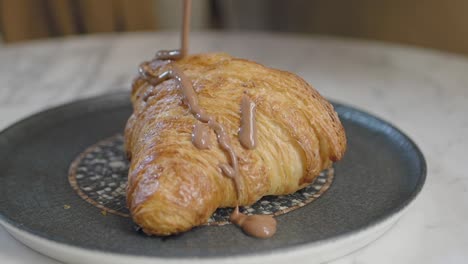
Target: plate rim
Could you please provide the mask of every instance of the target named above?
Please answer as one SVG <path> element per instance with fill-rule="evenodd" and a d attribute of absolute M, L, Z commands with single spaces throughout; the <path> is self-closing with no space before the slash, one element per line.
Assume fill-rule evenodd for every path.
<path fill-rule="evenodd" d="M 217 264 L 222 263 L 226 264 L 241 263 L 258 263 L 267 261 L 273 264 L 281 264 L 286 261 L 299 260 L 306 258 L 308 263 L 317 264 L 336 259 L 356 251 L 366 246 L 380 237 L 392 228 L 403 214 L 410 208 L 406 207 L 399 211 L 395 214 L 390 216 L 383 221 L 374 225 L 369 225 L 354 234 L 348 236 L 318 241 L 317 245 L 310 246 L 314 242 L 285 248 L 277 251 L 271 251 L 254 254 L 236 255 L 225 257 L 194 257 L 190 258 L 186 257 L 165 257 L 125 254 L 89 249 L 64 243 L 60 243 L 28 232 L 7 224 L 0 222 L 8 233 L 20 242 L 34 250 L 52 258 L 58 260 L 68 263 L 91 263 L 114 264 L 125 264 L 131 262 L 137 264 L 157 264 L 174 263 L 191 264 L 195 263 L 202 264 Z M 69 259 L 71 255 L 74 259 Z"/>
<path fill-rule="evenodd" d="M 218 256 L 208 256 L 194 257 L 198 260 L 215 260 L 219 261 L 231 258 L 239 260 L 254 257 L 278 256 L 287 253 L 292 253 L 317 247 L 322 247 L 344 239 L 359 235 L 370 229 L 376 228 L 392 220 L 397 221 L 399 217 L 403 214 L 419 195 L 425 184 L 427 176 L 427 164 L 424 155 L 418 146 L 409 136 L 396 126 L 389 122 L 375 115 L 351 105 L 332 100 L 326 99 L 333 104 L 334 109 L 338 112 L 337 108 L 342 108 L 346 110 L 350 110 L 361 117 L 365 117 L 384 125 L 393 130 L 409 143 L 410 146 L 414 151 L 418 160 L 420 169 L 420 174 L 415 186 L 415 188 L 405 200 L 397 206 L 389 210 L 384 214 L 365 226 L 347 231 L 335 236 L 315 241 L 286 246 L 278 250 L 268 250 L 258 253 L 238 254 L 220 257 Z M 77 250 L 85 252 L 90 251 L 94 254 L 97 253 L 103 256 L 114 255 L 136 258 L 140 258 L 165 261 L 173 260 L 177 262 L 190 260 L 194 258 L 190 256 L 180 257 L 160 257 L 143 255 L 118 253 L 79 246 L 64 242 L 56 241 L 26 228 L 20 224 L 10 219 L 2 212 L 0 212 L 0 223 L 13 236 L 18 239 L 12 232 L 21 233 L 40 239 L 50 243 L 68 247 Z M 124 96 L 128 96 L 129 92 L 125 91 L 118 91 L 84 98 L 73 101 L 60 104 L 43 110 L 19 120 L 8 126 L 0 132 L 0 139 L 9 132 L 24 124 L 41 116 L 60 111 L 81 106 L 83 104 L 95 104 L 100 101 L 121 100 Z M 109 103 L 104 108 L 109 107 Z M 19 239 L 21 242 L 26 243 Z"/>

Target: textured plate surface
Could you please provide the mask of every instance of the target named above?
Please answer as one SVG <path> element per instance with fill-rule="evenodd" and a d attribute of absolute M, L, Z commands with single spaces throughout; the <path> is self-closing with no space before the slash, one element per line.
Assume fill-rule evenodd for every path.
<path fill-rule="evenodd" d="M 84 201 L 70 188 L 67 177 L 69 164 L 84 149 L 100 140 L 121 132 L 131 109 L 127 94 L 113 94 L 81 101 L 46 111 L 15 124 L 0 134 L 0 220 L 11 226 L 50 240 L 86 249 L 131 255 L 165 257 L 169 258 L 237 256 L 264 253 L 308 245 L 312 247 L 325 241 L 338 241 L 393 217 L 409 204 L 421 189 L 425 179 L 425 164 L 423 156 L 410 139 L 389 124 L 368 114 L 340 104 L 334 104 L 345 127 L 348 139 L 348 149 L 344 159 L 335 165 L 335 179 L 329 190 L 313 203 L 292 212 L 278 217 L 278 232 L 272 239 L 260 240 L 246 236 L 233 225 L 200 227 L 184 234 L 168 238 L 148 237 L 134 231 L 131 219 L 110 214 L 102 215 L 99 209 Z"/>
<path fill-rule="evenodd" d="M 124 146 L 124 137 L 120 133 L 109 138 L 100 141 L 84 150 L 72 163 L 69 172 L 69 180 L 70 184 L 80 197 L 95 206 L 103 210 L 102 214 L 112 213 L 124 217 L 129 217 L 129 211 L 126 205 L 126 190 L 128 171 L 130 165 L 125 153 Z M 304 188 L 290 195 L 270 196 L 266 196 L 261 199 L 251 206 L 240 207 L 241 212 L 248 215 L 259 214 L 265 214 L 277 216 L 300 208 L 314 201 L 327 191 L 333 182 L 334 168 L 328 168 L 320 173 L 314 181 Z M 207 221 L 206 225 L 219 225 L 230 224 L 229 218 L 234 208 L 218 208 Z M 67 204 L 66 208 L 69 209 Z"/>

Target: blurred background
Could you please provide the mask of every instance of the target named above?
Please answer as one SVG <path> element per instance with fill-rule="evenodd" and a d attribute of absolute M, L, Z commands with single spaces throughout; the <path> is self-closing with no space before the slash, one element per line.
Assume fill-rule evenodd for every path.
<path fill-rule="evenodd" d="M 468 0 L 409 0 L 355 0 L 351 1 L 341 0 L 193 0 L 193 17 L 192 22 L 194 30 L 258 30 L 328 35 L 370 39 L 407 44 L 431 48 L 468 55 Z M 17 43 L 34 39 L 107 32 L 142 31 L 179 30 L 182 1 L 176 0 L 0 0 L 0 34 L 2 43 Z"/>

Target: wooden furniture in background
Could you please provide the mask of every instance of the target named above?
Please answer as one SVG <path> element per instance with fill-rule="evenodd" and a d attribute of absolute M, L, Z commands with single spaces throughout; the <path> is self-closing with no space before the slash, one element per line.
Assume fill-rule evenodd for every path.
<path fill-rule="evenodd" d="M 5 42 L 13 42 L 34 39 L 77 34 L 106 32 L 127 31 L 152 30 L 156 28 L 156 23 L 154 1 L 150 0 L 38 0 L 0 0 L 0 31 Z"/>
<path fill-rule="evenodd" d="M 433 0 L 302 0 L 211 0 L 216 4 L 218 23 L 220 27 L 238 30 L 260 30 L 309 33 L 317 34 L 343 36 L 409 44 L 460 53 L 468 56 L 468 0 L 451 0 L 447 1 Z"/>
<path fill-rule="evenodd" d="M 452 0 L 448 1 L 432 0 L 354 0 L 350 1 L 342 0 L 194 0 L 193 5 L 193 25 L 205 28 L 210 26 L 209 22 L 197 23 L 212 20 L 211 24 L 221 29 L 283 31 L 343 36 L 371 39 L 408 44 L 438 49 L 468 55 L 468 0 Z M 180 18 L 180 11 L 182 0 L 176 0 L 0 0 L 0 31 L 5 42 L 12 42 L 37 38 L 100 32 L 147 30 L 154 30 L 155 26 L 178 30 Z"/>

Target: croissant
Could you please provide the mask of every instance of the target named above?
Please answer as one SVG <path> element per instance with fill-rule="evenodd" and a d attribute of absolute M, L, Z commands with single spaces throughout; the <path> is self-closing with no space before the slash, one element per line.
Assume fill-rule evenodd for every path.
<path fill-rule="evenodd" d="M 125 127 L 125 148 L 131 161 L 127 191 L 127 202 L 133 219 L 147 234 L 166 235 L 180 233 L 205 223 L 217 208 L 251 205 L 266 195 L 283 195 L 293 193 L 311 183 L 322 170 L 329 167 L 343 156 L 346 146 L 346 137 L 339 119 L 331 104 L 306 82 L 295 74 L 270 68 L 248 60 L 235 58 L 223 53 L 188 56 L 173 62 L 190 80 L 201 108 L 213 116 L 216 122 L 223 125 L 238 160 L 239 190 L 232 178 L 226 176 L 221 165 L 229 163 L 229 157 L 217 142 L 217 134 L 211 129 L 204 129 L 209 148 L 197 147 L 192 142 L 194 127 L 201 125 L 191 112 L 176 80 L 168 79 L 156 85 L 141 76 L 136 78 L 132 86 L 131 100 L 133 105 L 133 112 Z M 255 113 L 257 140 L 255 149 L 244 147 L 238 139 L 240 122 L 240 106 L 245 95 L 256 105 Z M 152 62 L 152 69 L 157 72 L 164 68 L 164 61 Z"/>

